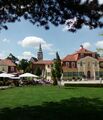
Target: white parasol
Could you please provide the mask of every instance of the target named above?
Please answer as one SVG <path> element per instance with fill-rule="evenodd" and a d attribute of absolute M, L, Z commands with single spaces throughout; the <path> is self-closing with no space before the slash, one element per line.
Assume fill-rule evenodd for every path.
<path fill-rule="evenodd" d="M 18 77 L 31 77 L 38 78 L 38 76 L 30 73 L 25 73 L 23 74 L 22 74 Z"/>
<path fill-rule="evenodd" d="M 12 74 L 6 73 L 2 73 L 1 72 L 0 77 L 7 78 L 15 76 Z"/>

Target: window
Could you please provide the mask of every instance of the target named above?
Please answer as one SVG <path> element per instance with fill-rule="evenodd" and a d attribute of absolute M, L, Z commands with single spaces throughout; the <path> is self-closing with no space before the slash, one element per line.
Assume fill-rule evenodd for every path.
<path fill-rule="evenodd" d="M 100 67 L 103 68 L 103 62 L 100 62 Z"/>
<path fill-rule="evenodd" d="M 81 76 L 83 76 L 85 74 L 82 72 L 77 73 Z"/>
<path fill-rule="evenodd" d="M 47 76 L 51 76 L 51 73 L 49 72 L 47 72 Z"/>
<path fill-rule="evenodd" d="M 72 72 L 68 72 L 68 76 L 73 76 L 73 73 Z"/>
<path fill-rule="evenodd" d="M 68 62 L 66 62 L 66 66 L 69 67 L 70 67 L 70 63 Z"/>
<path fill-rule="evenodd" d="M 68 76 L 68 72 L 64 72 L 63 75 L 63 76 L 67 77 Z"/>
<path fill-rule="evenodd" d="M 11 67 L 11 72 L 14 72 L 14 67 Z"/>
<path fill-rule="evenodd" d="M 83 65 L 81 60 L 80 65 L 81 67 Z"/>
<path fill-rule="evenodd" d="M 50 68 L 50 65 L 48 65 L 48 68 Z"/>
<path fill-rule="evenodd" d="M 73 72 L 73 76 L 78 76 L 78 72 Z"/>
<path fill-rule="evenodd" d="M 75 68 L 75 62 L 72 62 L 71 64 L 72 68 Z"/>
<path fill-rule="evenodd" d="M 95 73 L 96 76 L 99 76 L 99 72 L 97 70 Z"/>
<path fill-rule="evenodd" d="M 101 70 L 99 73 L 100 77 L 103 76 L 103 72 Z"/>

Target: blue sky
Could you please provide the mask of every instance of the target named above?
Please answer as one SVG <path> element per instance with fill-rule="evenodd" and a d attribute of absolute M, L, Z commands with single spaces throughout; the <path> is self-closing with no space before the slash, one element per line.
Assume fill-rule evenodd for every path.
<path fill-rule="evenodd" d="M 33 25 L 27 21 L 23 20 L 20 22 L 6 24 L 8 25 L 8 30 L 1 30 L 0 33 L 0 58 L 4 58 L 6 57 L 11 53 L 17 57 L 21 59 L 22 58 L 30 58 L 31 56 L 36 57 L 36 56 L 40 42 L 42 44 L 44 56 L 44 59 L 53 59 L 55 56 L 55 52 L 58 51 L 61 58 L 65 57 L 68 54 L 70 54 L 74 52 L 79 49 L 81 44 L 83 44 L 85 48 L 95 51 L 97 50 L 95 49 L 99 47 L 103 48 L 103 36 L 98 35 L 102 33 L 103 33 L 103 30 L 98 28 L 94 30 L 90 30 L 86 27 L 85 26 L 81 29 L 76 32 L 77 33 L 73 33 L 66 31 L 64 31 L 65 26 L 62 26 L 56 27 L 52 25 L 50 25 L 50 29 L 48 30 L 46 30 L 42 27 L 37 27 L 34 25 Z"/>

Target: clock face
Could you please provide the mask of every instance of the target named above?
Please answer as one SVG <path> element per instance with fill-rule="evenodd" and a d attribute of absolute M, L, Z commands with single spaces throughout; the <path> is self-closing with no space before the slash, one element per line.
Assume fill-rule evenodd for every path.
<path fill-rule="evenodd" d="M 100 64 L 100 68 L 101 66 L 103 69 L 103 62 L 101 62 Z"/>

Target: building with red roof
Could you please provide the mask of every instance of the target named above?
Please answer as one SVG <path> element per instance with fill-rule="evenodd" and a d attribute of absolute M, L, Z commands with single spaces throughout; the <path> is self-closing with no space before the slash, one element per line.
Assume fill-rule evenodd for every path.
<path fill-rule="evenodd" d="M 16 65 L 17 64 L 13 63 L 10 59 L 0 59 L 0 72 L 4 72 L 4 71 L 8 73 L 13 73 L 17 72 Z"/>
<path fill-rule="evenodd" d="M 63 72 L 62 79 L 66 80 L 75 78 L 76 79 L 85 77 L 87 79 L 100 79 L 98 78 L 103 77 L 103 58 L 100 57 L 97 53 L 98 52 L 93 52 L 86 49 L 82 46 L 81 47 L 79 50 L 72 54 L 65 56 L 62 60 L 62 68 Z M 52 60 L 42 60 L 44 59 L 32 62 L 32 68 L 33 72 L 35 71 L 38 66 L 42 71 L 42 76 L 47 79 L 51 79 L 51 70 L 53 62 Z"/>
<path fill-rule="evenodd" d="M 65 57 L 64 58 L 62 62 L 63 62 L 62 67 L 63 65 L 63 79 L 72 79 L 74 76 L 74 78 L 78 78 L 85 77 L 87 79 L 99 79 L 99 77 L 103 77 L 103 58 L 100 58 L 98 54 L 95 52 L 90 51 L 84 48 L 83 47 L 82 45 L 81 48 L 79 50 L 74 53 L 70 55 L 68 55 Z"/>

